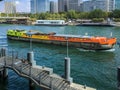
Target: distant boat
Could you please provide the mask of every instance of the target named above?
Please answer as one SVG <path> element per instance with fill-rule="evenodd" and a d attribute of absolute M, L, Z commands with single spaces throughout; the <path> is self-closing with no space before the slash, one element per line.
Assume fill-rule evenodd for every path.
<path fill-rule="evenodd" d="M 86 36 L 76 35 L 68 35 L 64 34 L 48 33 L 42 33 L 37 31 L 33 31 L 19 30 L 9 30 L 8 29 L 7 34 L 8 39 L 17 40 L 26 41 L 30 41 L 31 38 L 33 42 L 45 43 L 50 44 L 64 45 L 65 46 L 68 41 L 69 45 L 69 46 L 73 47 L 80 48 L 88 50 L 108 50 L 113 48 L 113 47 L 116 43 L 116 38 L 109 37 L 111 38 L 96 36 L 90 36 L 84 35 Z"/>
<path fill-rule="evenodd" d="M 108 26 L 112 27 L 116 26 L 116 24 L 106 23 L 80 23 L 82 24 L 77 24 L 77 26 Z"/>
<path fill-rule="evenodd" d="M 33 24 L 35 25 L 48 26 L 63 26 L 67 25 L 67 22 L 66 24 L 64 20 L 35 20 L 37 21 Z"/>

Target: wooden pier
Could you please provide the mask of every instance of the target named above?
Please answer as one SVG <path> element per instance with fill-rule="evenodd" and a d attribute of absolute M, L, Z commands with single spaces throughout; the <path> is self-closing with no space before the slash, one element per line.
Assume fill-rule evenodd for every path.
<path fill-rule="evenodd" d="M 36 65 L 35 62 L 31 62 L 29 61 L 33 58 L 32 57 L 30 53 L 28 53 L 28 58 L 26 59 L 21 59 L 20 57 L 16 56 L 17 54 L 15 56 L 15 52 L 12 51 L 11 54 L 12 52 L 11 56 L 8 54 L 6 54 L 6 49 L 1 49 L 0 54 L 0 75 L 1 73 L 3 77 L 1 78 L 6 78 L 8 76 L 7 72 L 7 68 L 14 70 L 18 75 L 29 79 L 29 87 L 32 87 L 32 83 L 33 83 L 39 86 L 45 90 L 96 90 L 96 89 L 88 87 L 82 85 L 76 84 L 72 82 L 69 82 L 69 80 L 67 80 L 58 75 L 54 73 L 53 74 L 53 69 L 51 68 Z"/>

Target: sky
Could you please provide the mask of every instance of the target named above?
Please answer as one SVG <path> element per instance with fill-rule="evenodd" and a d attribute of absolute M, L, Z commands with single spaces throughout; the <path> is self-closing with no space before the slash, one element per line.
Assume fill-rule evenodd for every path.
<path fill-rule="evenodd" d="M 17 12 L 30 12 L 30 0 L 16 0 L 16 3 L 17 7 L 16 8 Z M 0 3 L 0 12 L 4 12 L 4 1 L 3 1 L 1 2 Z M 49 0 L 52 1 L 58 1 L 56 0 Z M 10 0 L 5 0 L 8 1 Z M 87 0 L 83 0 L 85 1 Z"/>

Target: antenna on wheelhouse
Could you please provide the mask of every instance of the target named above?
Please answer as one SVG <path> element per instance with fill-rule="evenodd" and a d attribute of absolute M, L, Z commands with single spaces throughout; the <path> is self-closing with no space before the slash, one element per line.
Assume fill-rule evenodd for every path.
<path fill-rule="evenodd" d="M 67 53 L 67 57 L 70 57 L 68 56 L 69 54 L 68 50 L 69 52 L 68 47 L 68 37 L 66 37 L 66 44 L 67 50 L 66 55 Z"/>
<path fill-rule="evenodd" d="M 32 35 L 30 35 L 30 51 L 32 51 Z"/>
<path fill-rule="evenodd" d="M 30 51 L 32 51 L 32 32 L 30 31 L 26 34 L 28 34 L 30 42 Z"/>

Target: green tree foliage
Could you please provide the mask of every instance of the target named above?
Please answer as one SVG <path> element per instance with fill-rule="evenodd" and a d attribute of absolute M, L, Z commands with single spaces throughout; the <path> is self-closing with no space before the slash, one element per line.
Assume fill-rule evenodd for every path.
<path fill-rule="evenodd" d="M 94 10 L 90 12 L 76 12 L 75 10 L 71 10 L 67 12 L 53 13 L 48 12 L 44 13 L 36 13 L 38 14 L 25 13 L 27 14 L 23 13 L 9 14 L 10 15 L 9 16 L 13 17 L 11 16 L 26 17 L 30 17 L 30 21 L 31 20 L 33 21 L 42 19 L 43 20 L 47 19 L 50 20 L 62 20 L 77 19 L 91 19 L 96 22 L 102 21 L 106 19 L 107 18 L 114 18 L 115 21 L 119 21 L 120 15 L 120 10 L 115 10 L 111 12 L 105 12 L 99 9 L 95 9 L 97 10 Z M 1 16 L 4 17 L 8 15 L 8 14 L 2 13 L 1 12 Z"/>
<path fill-rule="evenodd" d="M 104 18 L 93 18 L 92 21 L 95 22 L 103 22 L 104 20 Z"/>
<path fill-rule="evenodd" d="M 92 18 L 90 19 L 95 18 L 104 18 L 108 17 L 108 14 L 107 13 L 102 11 L 103 10 L 97 9 L 94 10 L 89 13 L 89 18 Z"/>
<path fill-rule="evenodd" d="M 120 22 L 120 18 L 114 18 L 113 20 L 116 22 Z"/>
<path fill-rule="evenodd" d="M 79 15 L 79 17 L 77 18 L 82 19 L 88 19 L 89 17 L 89 12 L 80 12 Z"/>
<path fill-rule="evenodd" d="M 67 17 L 70 19 L 77 19 L 77 12 L 76 14 L 75 10 L 70 10 L 69 12 L 68 10 Z"/>
<path fill-rule="evenodd" d="M 111 15 L 114 19 L 115 18 L 120 18 L 120 10 L 119 9 L 117 9 L 115 10 L 111 13 Z"/>

